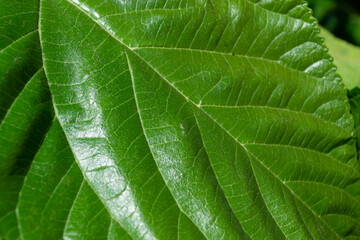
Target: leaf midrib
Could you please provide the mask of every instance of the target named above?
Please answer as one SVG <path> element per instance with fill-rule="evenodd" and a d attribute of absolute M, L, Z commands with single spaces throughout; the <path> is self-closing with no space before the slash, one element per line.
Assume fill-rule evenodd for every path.
<path fill-rule="evenodd" d="M 124 43 L 97 21 L 83 9 L 71 0 L 65 0 L 70 4 L 76 7 L 80 11 L 86 15 L 94 22 L 103 30 L 127 49 L 133 53 L 138 57 L 145 63 L 160 77 L 176 91 L 185 98 L 185 100 L 193 105 L 200 110 L 209 117 L 222 129 L 241 146 L 243 147 L 245 151 L 252 155 L 256 160 L 284 186 L 290 191 L 290 193 L 309 209 L 312 213 L 315 216 L 327 226 L 337 237 L 341 239 L 341 237 L 326 223 L 324 219 L 319 216 L 305 203 L 285 184 L 271 171 L 255 156 L 241 143 L 236 139 L 214 119 L 205 111 L 197 104 L 191 100 L 180 91 L 155 69 L 149 64 L 137 53 L 130 47 Z M 146 136 L 144 127 L 142 126 L 143 131 L 150 148 L 150 145 Z M 139 108 L 137 110 L 140 116 Z M 141 125 L 142 123 L 141 119 L 140 117 Z M 270 10 L 265 9 L 266 11 Z M 181 210 L 179 205 L 179 209 Z"/>

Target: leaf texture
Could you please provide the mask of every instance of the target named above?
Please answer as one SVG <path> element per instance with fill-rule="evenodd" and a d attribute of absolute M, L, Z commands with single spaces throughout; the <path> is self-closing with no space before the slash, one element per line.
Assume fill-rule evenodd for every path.
<path fill-rule="evenodd" d="M 16 91 L 0 105 L 5 107 L 0 133 L 6 146 L 0 153 L 2 158 L 0 192 L 5 194 L 4 201 L 0 200 L 0 235 L 10 239 L 141 239 L 360 239 L 359 173 L 354 124 L 345 90 L 319 33 L 319 28 L 305 2 L 296 0 L 268 1 L 249 0 L 229 1 L 210 0 L 156 1 L 41 0 L 30 7 L 16 2 L 5 18 L 20 15 L 28 16 L 22 22 L 32 21 L 27 32 L 16 34 L 9 30 L 0 59 L 6 61 L 5 67 L 16 69 L 16 76 L 23 85 L 14 81 Z M 29 50 L 37 52 L 28 56 L 35 61 L 24 60 L 28 74 L 19 70 L 22 66 L 9 60 Z M 8 83 L 9 76 L 5 68 L 0 84 L 11 87 Z M 11 189 L 5 186 L 11 181 Z M 34 128 L 38 133 L 32 137 Z"/>
<path fill-rule="evenodd" d="M 355 125 L 355 129 L 357 134 L 357 146 L 358 152 L 360 149 L 360 143 L 359 139 L 360 133 L 360 108 L 359 110 L 360 104 L 360 88 L 357 87 L 353 89 L 349 91 L 348 90 L 348 95 L 350 102 L 351 108 L 351 112 L 354 118 Z"/>
<path fill-rule="evenodd" d="M 44 136 L 54 117 L 53 107 L 46 77 L 42 65 L 41 54 L 38 31 L 39 7 L 39 1 L 0 1 L 0 72 L 0 188 L 0 239 L 15 239 L 19 238 L 18 219 L 16 213 L 19 193 L 23 185 L 24 178 L 37 151 L 40 147 Z"/>
<path fill-rule="evenodd" d="M 27 176 L 22 190 L 20 194 L 20 200 L 17 208 L 21 230 L 21 239 L 28 239 L 129 239 L 128 235 L 117 223 L 112 221 L 109 215 L 97 196 L 90 187 L 84 180 L 80 170 L 75 162 L 73 155 L 60 126 L 56 119 L 50 129 L 41 148 L 33 161 L 32 166 Z M 36 197 L 37 201 L 27 201 Z"/>
<path fill-rule="evenodd" d="M 42 67 L 41 52 L 38 34 L 39 4 L 39 0 L 19 1 L 11 1 L 1 0 L 0 3 L 0 62 L 0 92 L 0 122 L 2 121 L 8 109 L 32 76 Z"/>

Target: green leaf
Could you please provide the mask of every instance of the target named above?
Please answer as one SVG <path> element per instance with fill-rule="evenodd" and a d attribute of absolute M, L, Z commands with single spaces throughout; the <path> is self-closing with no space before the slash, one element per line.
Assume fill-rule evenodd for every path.
<path fill-rule="evenodd" d="M 320 239 L 360 239 L 359 167 L 355 142 L 355 131 L 347 96 L 321 38 L 315 21 L 304 1 L 211 0 L 159 1 L 40 0 L 39 19 L 41 52 L 45 73 L 41 68 L 6 109 L 7 114 L 0 126 L 26 126 L 30 120 L 43 129 L 36 134 L 36 147 L 32 147 L 29 129 L 18 132 L 14 128 L 1 132 L 5 140 L 16 139 L 15 144 L 8 140 L 0 166 L 6 178 L 9 172 L 20 172 L 18 180 L 5 179 L 0 185 L 0 191 L 7 193 L 2 209 L 10 211 L 11 219 L 0 222 L 0 231 L 14 225 L 16 234 L 0 232 L 1 237 L 12 239 L 32 239 Z M 27 154 L 28 164 L 18 164 L 18 154 Z M 55 109 L 53 117 L 50 97 Z M 20 104 L 30 104 L 27 109 Z M 38 55 L 32 55 L 41 63 Z M 20 112 L 26 116 L 15 116 Z M 12 188 L 6 188 L 9 181 Z"/>
<path fill-rule="evenodd" d="M 32 161 L 54 117 L 53 107 L 46 77 L 42 68 L 41 52 L 38 33 L 39 1 L 28 0 L 30 1 L 0 1 L 0 14 L 1 18 L 0 25 L 0 93 L 0 199 L 0 239 L 17 239 L 19 232 L 17 218 L 15 211 L 18 200 L 18 195 L 22 187 L 24 179 Z"/>
<path fill-rule="evenodd" d="M 0 199 L 0 236 L 4 236 L 9 235 L 9 239 L 14 239 L 10 236 L 16 236 L 17 223 L 16 221 L 15 210 L 18 198 L 18 194 L 22 187 L 24 178 L 37 151 L 38 150 L 54 116 L 51 97 L 43 69 L 41 69 L 30 80 L 16 99 L 7 113 L 0 126 L 0 180 L 0 195 L 2 196 Z"/>
<path fill-rule="evenodd" d="M 52 125 L 46 137 L 42 146 L 38 152 L 26 177 L 25 182 L 20 194 L 20 199 L 17 208 L 17 212 L 22 239 L 123 239 L 132 239 L 126 231 L 119 225 L 114 216 L 110 215 L 98 196 L 92 189 L 84 179 L 82 174 L 74 158 L 62 129 L 57 120 L 55 120 Z M 179 233 L 182 239 L 192 239 L 192 237 L 197 236 L 201 239 L 201 234 L 182 213 L 179 217 Z M 36 199 L 36 201 L 29 201 L 29 199 Z M 174 236 L 163 236 L 171 238 Z"/>
<path fill-rule="evenodd" d="M 39 0 L 14 1 L 0 0 L 0 7 L 0 66 L 0 124 L 3 119 L 8 109 L 32 76 L 42 67 L 41 52 L 38 34 L 39 4 Z"/>
<path fill-rule="evenodd" d="M 66 139 L 57 120 L 55 120 L 50 129 L 43 144 L 33 162 L 24 184 L 17 209 L 21 231 L 21 239 L 70 239 L 74 238 L 79 239 L 103 239 L 107 237 L 110 239 L 127 239 L 128 235 L 124 231 L 116 222 L 113 222 L 103 205 L 84 179 L 75 161 Z M 29 199 L 36 199 L 36 201 L 29 201 Z"/>
<path fill-rule="evenodd" d="M 321 33 L 325 38 L 325 42 L 329 49 L 329 53 L 334 57 L 334 63 L 338 68 L 338 72 L 342 77 L 343 82 L 348 89 L 352 89 L 356 87 L 360 86 L 360 48 L 349 43 L 334 36 L 324 28 L 321 28 Z"/>
<path fill-rule="evenodd" d="M 357 134 L 357 146 L 358 152 L 359 154 L 360 146 L 360 138 L 359 140 L 360 134 L 360 88 L 357 87 L 348 92 L 348 96 L 350 101 L 351 108 L 351 112 L 354 118 L 356 132 Z"/>

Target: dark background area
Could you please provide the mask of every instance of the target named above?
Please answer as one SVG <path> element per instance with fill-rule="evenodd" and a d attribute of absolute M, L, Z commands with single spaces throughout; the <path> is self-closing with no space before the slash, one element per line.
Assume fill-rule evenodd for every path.
<path fill-rule="evenodd" d="M 336 36 L 354 44 L 360 46 L 360 0 L 308 0 L 309 4 L 309 7 L 313 9 L 315 17 L 319 20 L 320 24 L 330 31 Z"/>

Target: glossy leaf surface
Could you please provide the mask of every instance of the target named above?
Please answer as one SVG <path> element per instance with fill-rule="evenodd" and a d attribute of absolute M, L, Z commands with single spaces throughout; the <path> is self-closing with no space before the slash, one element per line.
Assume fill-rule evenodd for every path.
<path fill-rule="evenodd" d="M 21 230 L 21 238 L 26 239 L 126 239 L 130 239 L 125 231 L 115 222 L 113 222 L 107 211 L 98 198 L 83 178 L 82 174 L 75 161 L 66 139 L 57 120 L 55 120 L 52 125 L 45 139 L 43 144 L 33 162 L 25 181 L 24 185 L 20 194 L 20 199 L 17 208 Z M 29 199 L 37 199 L 37 201 L 29 201 Z"/>
<path fill-rule="evenodd" d="M 190 0 L 155 1 L 41 0 L 39 6 L 39 29 L 44 69 L 40 69 L 16 99 L 1 127 L 8 122 L 26 126 L 27 119 L 49 119 L 37 136 L 40 147 L 27 150 L 29 163 L 17 181 L 11 181 L 16 189 L 4 209 L 12 211 L 12 222 L 21 239 L 299 239 L 360 239 L 359 168 L 356 149 L 354 124 L 346 94 L 321 38 L 315 20 L 304 2 L 287 0 L 277 1 L 242 0 L 238 1 L 213 1 Z M 12 168 L 18 171 L 16 153 L 19 145 L 32 146 L 21 142 L 7 146 L 2 163 L 5 174 Z M 3 134 L 21 140 L 23 135 L 30 139 L 30 131 L 17 132 L 12 128 Z M 11 111 L 31 114 L 23 119 L 11 117 Z M 21 110 L 21 99 L 33 106 L 45 106 Z M 17 234 L 8 233 L 9 239 L 17 239 Z M 55 108 L 55 119 L 53 115 L 50 97 Z M 33 95 L 27 97 L 28 87 Z M 42 58 L 32 55 L 40 62 Z"/>

